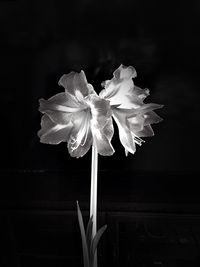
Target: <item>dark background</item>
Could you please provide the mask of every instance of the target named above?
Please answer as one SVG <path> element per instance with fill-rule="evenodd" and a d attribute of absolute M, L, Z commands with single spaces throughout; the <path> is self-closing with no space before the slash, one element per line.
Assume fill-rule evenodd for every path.
<path fill-rule="evenodd" d="M 199 119 L 199 74 L 200 60 L 199 45 L 200 41 L 199 28 L 199 16 L 200 6 L 199 1 L 120 1 L 80 1 L 72 1 L 24 1 L 0 1 L 1 35 L 1 111 L 2 125 L 1 164 L 3 169 L 72 169 L 78 164 L 81 169 L 87 170 L 90 163 L 90 154 L 79 160 L 71 159 L 67 152 L 65 143 L 58 146 L 51 146 L 40 144 L 37 135 L 40 125 L 41 115 L 38 111 L 38 98 L 47 98 L 63 90 L 57 83 L 62 74 L 73 70 L 77 71 L 84 70 L 90 83 L 94 86 L 98 93 L 101 89 L 101 82 L 112 77 L 112 73 L 121 64 L 135 66 L 138 76 L 135 80 L 135 84 L 143 88 L 150 88 L 151 95 L 145 101 L 165 104 L 164 108 L 157 112 L 165 119 L 162 123 L 154 126 L 155 137 L 146 139 L 146 143 L 137 152 L 134 156 L 124 157 L 124 152 L 118 140 L 118 135 L 116 130 L 114 142 L 116 153 L 110 158 L 100 158 L 102 169 L 120 168 L 152 171 L 199 171 L 198 157 L 199 143 L 198 139 Z M 120 164 L 116 164 L 120 158 Z"/>
<path fill-rule="evenodd" d="M 112 73 L 121 64 L 135 66 L 138 76 L 133 80 L 137 86 L 150 89 L 150 95 L 145 101 L 165 104 L 164 108 L 156 111 L 164 120 L 153 127 L 156 136 L 146 139 L 142 147 L 137 147 L 137 154 L 126 157 L 118 136 L 116 127 L 113 143 L 116 153 L 111 157 L 99 157 L 99 224 L 106 224 L 110 225 L 99 254 L 100 260 L 104 259 L 102 266 L 129 266 L 177 266 L 199 266 L 200 242 L 199 214 L 200 209 L 199 180 L 200 167 L 199 160 L 199 118 L 200 78 L 199 74 L 200 62 L 200 1 L 103 0 L 43 1 L 0 1 L 0 8 L 1 122 L 0 199 L 1 217 L 0 224 L 4 250 L 0 259 L 2 266 L 82 266 L 80 239 L 76 215 L 75 201 L 79 198 L 86 222 L 88 217 L 89 202 L 91 150 L 82 159 L 74 159 L 69 156 L 65 143 L 55 146 L 41 144 L 37 135 L 40 125 L 41 115 L 38 111 L 38 99 L 42 97 L 46 99 L 63 90 L 58 84 L 59 79 L 65 72 L 84 70 L 88 80 L 99 93 L 101 89 L 101 82 L 112 77 Z M 153 229 L 153 235 L 149 234 L 146 225 Z"/>

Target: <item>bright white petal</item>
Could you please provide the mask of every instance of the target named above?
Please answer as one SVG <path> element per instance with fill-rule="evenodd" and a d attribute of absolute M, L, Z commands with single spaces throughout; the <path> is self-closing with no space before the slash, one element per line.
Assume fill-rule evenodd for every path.
<path fill-rule="evenodd" d="M 61 142 L 67 142 L 72 128 L 72 124 L 70 123 L 66 125 L 61 125 L 53 123 L 51 119 L 46 115 L 46 114 L 42 116 L 41 124 L 41 128 L 38 132 L 38 135 L 42 143 L 51 144 L 58 144 Z"/>
<path fill-rule="evenodd" d="M 89 109 L 88 111 L 83 111 L 73 117 L 73 126 L 68 143 L 68 150 L 70 154 L 72 157 L 76 157 L 78 158 L 83 156 L 87 153 L 90 148 L 92 144 L 92 136 L 90 126 L 90 121 L 91 117 Z"/>
<path fill-rule="evenodd" d="M 131 66 L 127 67 L 126 67 L 121 64 L 119 68 L 114 72 L 114 76 L 115 75 L 117 79 L 126 79 L 135 78 L 137 75 L 135 68 Z"/>
<path fill-rule="evenodd" d="M 103 120 L 105 123 L 107 118 L 111 117 L 111 111 L 110 102 L 104 99 L 101 99 L 99 96 L 95 95 L 91 95 L 86 99 L 87 103 L 91 110 L 92 118 L 98 121 L 98 123 L 100 123 L 102 124 L 101 120 Z"/>
<path fill-rule="evenodd" d="M 68 74 L 64 74 L 60 79 L 58 83 L 60 85 L 64 87 L 66 91 L 67 92 L 78 98 L 80 100 L 81 100 L 80 97 L 84 98 L 90 94 L 96 94 L 94 90 L 92 85 L 87 83 L 87 80 L 84 71 L 79 72 L 81 73 L 71 72 Z"/>
<path fill-rule="evenodd" d="M 111 113 L 109 101 L 99 98 L 101 97 L 95 96 L 94 95 L 90 97 L 90 103 L 92 119 L 91 122 L 91 129 L 95 145 L 99 154 L 105 156 L 111 155 L 115 152 L 111 144 L 111 140 L 114 132 L 111 115 Z"/>
<path fill-rule="evenodd" d="M 129 109 L 134 108 L 138 108 L 143 103 L 142 101 L 147 94 L 148 94 L 148 90 L 144 90 L 140 89 L 144 92 L 139 91 L 137 86 L 135 90 L 134 87 L 133 78 L 136 77 L 136 72 L 134 68 L 132 67 L 124 67 L 122 64 L 113 74 L 114 77 L 110 80 L 105 81 L 102 85 L 106 88 L 100 93 L 100 98 L 108 99 L 110 102 L 111 106 L 119 105 L 121 109 L 122 108 Z"/>
<path fill-rule="evenodd" d="M 52 121 L 58 124 L 68 124 L 71 119 L 73 113 L 78 112 L 84 109 L 87 106 L 82 105 L 76 101 L 76 100 L 73 96 L 68 93 L 61 93 L 54 96 L 47 100 L 41 99 L 39 100 L 40 104 L 39 111 L 43 113 L 45 113 L 50 117 Z"/>
<path fill-rule="evenodd" d="M 121 144 L 124 146 L 126 155 L 127 155 L 127 151 L 133 154 L 136 152 L 136 148 L 134 140 L 134 136 L 132 135 L 131 131 L 128 126 L 129 126 L 126 114 L 124 110 L 121 110 L 116 108 L 114 109 L 113 110 L 113 117 L 115 121 L 117 124 L 119 132 L 119 136 Z"/>
<path fill-rule="evenodd" d="M 134 110 L 132 115 L 129 116 L 127 120 L 129 124 L 129 128 L 133 134 L 137 136 L 138 137 L 142 137 L 153 136 L 154 134 L 153 130 L 150 125 L 150 124 L 157 123 L 163 120 L 153 111 L 150 111 L 146 113 L 145 112 L 146 109 L 140 109 L 139 108 L 140 112 L 137 109 L 136 111 Z M 155 107 L 154 103 L 151 107 L 151 108 Z M 148 108 L 147 108 L 148 111 L 150 109 Z"/>
<path fill-rule="evenodd" d="M 91 130 L 92 132 L 94 145 L 95 145 L 99 154 L 104 156 L 108 156 L 113 155 L 114 151 L 114 149 L 111 143 L 111 141 L 114 131 L 112 120 L 112 118 L 108 118 L 106 122 L 102 128 L 98 127 L 94 121 L 91 121 Z"/>

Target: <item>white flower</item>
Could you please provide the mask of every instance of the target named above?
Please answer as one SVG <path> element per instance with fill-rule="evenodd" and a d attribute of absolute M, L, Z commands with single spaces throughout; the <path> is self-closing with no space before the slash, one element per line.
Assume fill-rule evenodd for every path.
<path fill-rule="evenodd" d="M 134 85 L 133 80 L 136 76 L 136 70 L 132 67 L 126 67 L 121 65 L 113 74 L 113 78 L 102 83 L 105 89 L 101 91 L 100 96 L 103 99 L 109 100 L 112 112 L 112 116 L 117 124 L 119 130 L 119 134 L 120 140 L 125 149 L 126 156 L 129 152 L 134 154 L 136 150 L 136 144 L 141 145 L 143 141 L 141 137 L 153 136 L 154 133 L 151 127 L 151 124 L 160 122 L 162 120 L 153 110 L 157 109 L 162 107 L 162 105 L 152 103 L 146 104 L 142 101 L 149 95 L 149 89 L 142 89 Z"/>
<path fill-rule="evenodd" d="M 87 153 L 92 144 L 96 146 L 98 153 L 102 155 L 113 155 L 114 150 L 111 144 L 111 140 L 114 132 L 112 122 L 110 106 L 108 101 L 99 97 L 94 90 L 91 84 L 88 84 L 84 73 L 82 70 L 80 73 L 71 72 L 62 76 L 59 81 L 59 84 L 65 88 L 65 92 L 56 95 L 47 100 L 40 99 L 40 106 L 39 110 L 44 114 L 41 121 L 41 128 L 38 134 L 42 143 L 53 144 L 58 144 L 61 142 L 68 142 L 68 151 L 72 157 L 81 157 Z"/>

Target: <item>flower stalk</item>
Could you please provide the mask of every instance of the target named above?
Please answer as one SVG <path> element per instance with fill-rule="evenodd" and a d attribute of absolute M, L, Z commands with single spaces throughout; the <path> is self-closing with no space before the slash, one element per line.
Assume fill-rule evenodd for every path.
<path fill-rule="evenodd" d="M 98 178 L 98 154 L 96 146 L 93 144 L 92 148 L 92 152 L 91 171 L 91 182 L 90 201 L 90 219 L 92 216 L 93 220 L 92 233 L 92 237 L 93 239 L 96 234 L 97 230 L 97 196 Z M 94 267 L 97 267 L 97 251 L 95 254 Z"/>
<path fill-rule="evenodd" d="M 94 237 L 96 233 L 97 227 L 97 187 L 98 179 L 97 175 L 98 171 L 98 154 L 95 145 L 93 145 L 92 148 L 92 154 L 91 171 L 91 183 L 90 200 L 90 217 L 94 216 L 93 217 L 93 221 L 92 236 Z"/>
<path fill-rule="evenodd" d="M 78 219 L 81 233 L 84 261 L 84 267 L 97 267 L 97 246 L 100 239 L 106 228 L 106 224 L 97 231 L 97 196 L 98 154 L 105 156 L 111 156 L 115 152 L 111 142 L 114 133 L 113 120 L 116 122 L 119 132 L 119 139 L 125 150 L 126 156 L 129 153 L 134 154 L 136 151 L 136 144 L 140 145 L 144 142 L 143 137 L 153 136 L 154 134 L 151 124 L 157 123 L 163 120 L 153 111 L 164 106 L 153 103 L 145 103 L 144 100 L 149 94 L 149 90 L 140 88 L 134 85 L 133 79 L 137 76 L 136 71 L 132 66 L 126 67 L 121 65 L 114 71 L 112 80 L 107 80 L 102 83 L 103 89 L 98 96 L 92 85 L 88 83 L 84 71 L 77 73 L 73 71 L 68 74 L 64 74 L 57 83 L 64 88 L 64 92 L 56 94 L 47 100 L 41 98 L 39 110 L 43 115 L 41 121 L 41 128 L 38 133 L 41 143 L 56 145 L 62 142 L 66 142 L 69 153 L 72 157 L 80 158 L 86 154 L 92 145 L 91 179 L 90 206 L 90 219 L 87 228 L 85 232 L 81 211 L 77 202 Z"/>

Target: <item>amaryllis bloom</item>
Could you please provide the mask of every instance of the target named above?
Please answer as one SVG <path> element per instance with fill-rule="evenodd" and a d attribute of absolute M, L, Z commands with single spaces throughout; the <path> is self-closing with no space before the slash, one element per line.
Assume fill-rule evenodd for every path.
<path fill-rule="evenodd" d="M 64 87 L 65 91 L 50 98 L 48 100 L 40 99 L 40 106 L 39 110 L 44 114 L 41 121 L 41 128 L 38 134 L 42 143 L 53 144 L 58 144 L 61 142 L 68 142 L 68 151 L 72 157 L 81 157 L 86 154 L 92 145 L 96 146 L 98 153 L 102 155 L 113 155 L 114 150 L 111 144 L 111 140 L 114 133 L 111 115 L 110 105 L 108 100 L 100 98 L 93 89 L 92 85 L 87 83 L 86 77 L 83 71 L 79 73 L 72 72 L 62 76 L 59 81 L 59 85 Z"/>
<path fill-rule="evenodd" d="M 146 137 L 154 135 L 151 124 L 160 122 L 162 120 L 153 110 L 157 109 L 162 107 L 162 105 L 151 103 L 147 104 L 143 102 L 145 98 L 149 95 L 149 89 L 142 89 L 134 85 L 133 80 L 136 76 L 136 70 L 132 67 L 126 67 L 122 65 L 113 73 L 113 78 L 102 83 L 102 84 L 105 89 L 101 91 L 100 96 L 103 99 L 109 100 L 112 112 L 112 116 L 116 123 L 118 127 L 120 140 L 125 149 L 126 155 L 130 152 L 130 153 L 134 154 L 136 150 L 136 144 L 141 145 L 143 141 L 140 137 Z"/>

